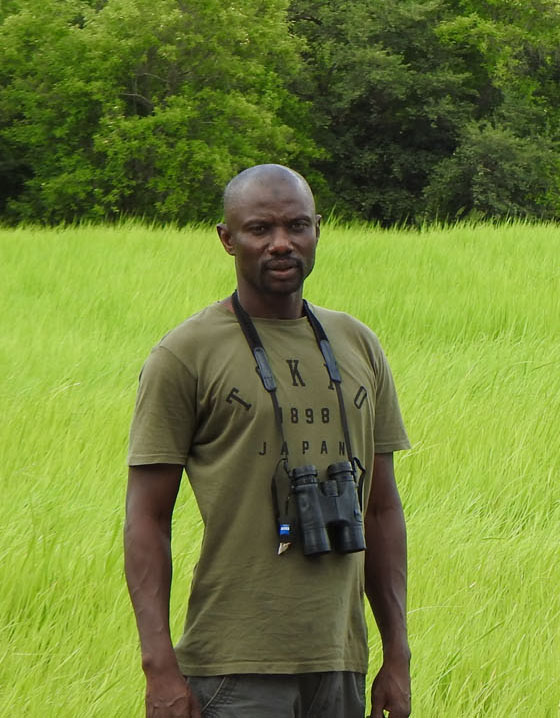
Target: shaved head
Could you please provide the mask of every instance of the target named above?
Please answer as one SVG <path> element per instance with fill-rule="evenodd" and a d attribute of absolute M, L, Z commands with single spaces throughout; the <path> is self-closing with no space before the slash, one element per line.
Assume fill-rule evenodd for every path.
<path fill-rule="evenodd" d="M 287 167 L 276 164 L 264 164 L 251 167 L 243 171 L 233 178 L 226 186 L 223 197 L 223 204 L 224 218 L 227 224 L 231 215 L 240 204 L 249 189 L 268 188 L 278 185 L 290 186 L 307 197 L 311 204 L 312 212 L 315 213 L 315 204 L 312 192 L 305 178 L 295 171 Z"/>

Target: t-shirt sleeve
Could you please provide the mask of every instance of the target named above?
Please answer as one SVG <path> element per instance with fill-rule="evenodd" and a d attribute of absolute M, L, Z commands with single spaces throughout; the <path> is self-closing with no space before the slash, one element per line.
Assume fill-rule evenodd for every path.
<path fill-rule="evenodd" d="M 130 466 L 159 463 L 168 463 L 185 465 L 195 425 L 196 401 L 196 381 L 186 366 L 166 347 L 158 345 L 152 351 L 142 368 L 130 433 L 128 460 Z"/>
<path fill-rule="evenodd" d="M 381 347 L 377 345 L 375 355 L 375 366 L 377 378 L 374 436 L 375 448 L 375 453 L 387 453 L 410 448 L 410 443 L 404 425 L 398 401 L 397 394 L 392 374 L 386 357 Z"/>

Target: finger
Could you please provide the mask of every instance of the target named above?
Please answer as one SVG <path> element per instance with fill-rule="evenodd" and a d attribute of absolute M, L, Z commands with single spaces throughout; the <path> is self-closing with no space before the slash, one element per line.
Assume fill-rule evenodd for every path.
<path fill-rule="evenodd" d="M 372 706 L 372 711 L 369 718 L 384 718 L 385 714 L 382 708 L 377 708 L 374 706 Z"/>
<path fill-rule="evenodd" d="M 409 718 L 410 714 L 410 710 L 406 708 L 398 708 L 400 709 L 389 710 L 388 713 L 388 718 Z"/>
<path fill-rule="evenodd" d="M 189 703 L 189 707 L 190 711 L 189 714 L 189 718 L 202 718 L 199 703 L 197 699 L 191 691 L 191 695 Z"/>

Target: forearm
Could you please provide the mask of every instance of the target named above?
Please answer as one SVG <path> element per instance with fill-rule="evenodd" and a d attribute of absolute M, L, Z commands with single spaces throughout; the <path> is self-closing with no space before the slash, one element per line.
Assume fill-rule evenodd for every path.
<path fill-rule="evenodd" d="M 365 523 L 365 531 L 367 548 L 365 558 L 365 588 L 381 637 L 385 657 L 392 656 L 406 659 L 409 655 L 406 619 L 407 561 L 405 521 L 400 501 L 394 501 L 391 505 L 367 512 Z"/>
<path fill-rule="evenodd" d="M 169 625 L 169 604 L 172 570 L 170 536 L 169 529 L 152 517 L 127 517 L 124 535 L 125 559 L 125 573 L 134 610 L 140 639 L 143 667 L 145 672 L 163 672 L 172 669 L 177 670 L 177 664 L 171 641 Z"/>

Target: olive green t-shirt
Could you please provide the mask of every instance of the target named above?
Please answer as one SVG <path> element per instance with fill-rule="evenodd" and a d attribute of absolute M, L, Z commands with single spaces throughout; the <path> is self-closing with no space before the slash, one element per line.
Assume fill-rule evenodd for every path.
<path fill-rule="evenodd" d="M 281 440 L 270 397 L 260 381 L 250 349 L 234 314 L 219 303 L 196 313 L 164 337 L 152 351 L 142 370 L 130 438 L 129 465 L 168 463 L 184 465 L 205 526 L 200 558 L 194 572 L 184 633 L 175 649 L 181 670 L 187 675 L 213 675 L 233 673 L 296 673 L 322 671 L 367 671 L 367 639 L 363 601 L 363 553 L 305 557 L 297 544 L 278 557 L 278 540 L 270 482 L 281 451 Z M 291 466 L 314 464 L 323 476 L 328 465 L 347 458 L 337 399 L 308 319 L 272 320 L 253 318 L 275 376 Z M 367 470 L 364 486 L 366 500 L 369 493 L 374 454 L 409 448 L 389 367 L 376 336 L 363 324 L 346 314 L 312 306 L 327 334 L 340 369 L 353 451 Z"/>

